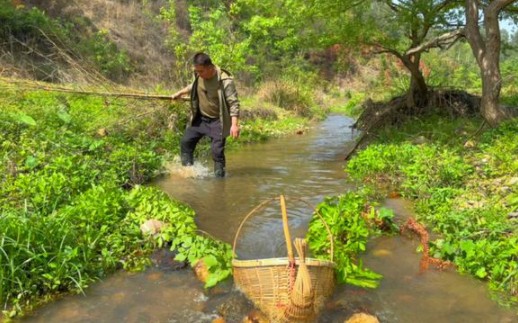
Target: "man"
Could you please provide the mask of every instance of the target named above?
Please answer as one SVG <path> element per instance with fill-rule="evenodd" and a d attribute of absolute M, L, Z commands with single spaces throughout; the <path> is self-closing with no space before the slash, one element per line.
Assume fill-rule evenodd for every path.
<path fill-rule="evenodd" d="M 193 165 L 193 155 L 196 145 L 203 136 L 208 136 L 211 140 L 211 150 L 214 163 L 214 173 L 216 177 L 225 177 L 225 156 L 224 151 L 226 138 L 230 135 L 234 138 L 239 138 L 239 117 L 240 105 L 235 85 L 231 74 L 213 64 L 211 59 L 206 53 L 197 53 L 193 58 L 195 78 L 192 84 L 172 95 L 172 99 L 175 100 L 186 94 L 190 93 L 191 107 L 191 116 L 185 133 L 181 141 L 181 161 L 183 166 Z"/>

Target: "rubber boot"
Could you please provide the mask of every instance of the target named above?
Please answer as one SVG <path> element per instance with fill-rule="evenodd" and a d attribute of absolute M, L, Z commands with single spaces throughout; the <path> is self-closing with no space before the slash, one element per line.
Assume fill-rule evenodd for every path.
<path fill-rule="evenodd" d="M 214 173 L 215 177 L 216 177 L 220 178 L 225 177 L 225 167 L 224 163 L 220 162 L 215 162 L 214 165 Z"/>
<path fill-rule="evenodd" d="M 193 156 L 189 154 L 185 153 L 181 153 L 181 162 L 182 166 L 192 166 L 193 164 Z"/>

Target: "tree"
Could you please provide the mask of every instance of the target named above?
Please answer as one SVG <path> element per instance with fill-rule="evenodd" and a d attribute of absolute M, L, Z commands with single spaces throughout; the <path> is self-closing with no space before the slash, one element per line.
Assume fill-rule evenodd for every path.
<path fill-rule="evenodd" d="M 388 16 L 393 22 L 391 30 L 381 30 L 387 37 L 381 42 L 374 42 L 376 46 L 380 48 L 380 52 L 387 52 L 397 57 L 410 73 L 410 85 L 407 95 L 407 107 L 416 107 L 421 108 L 426 106 L 428 102 L 428 87 L 420 66 L 422 54 L 432 48 L 441 48 L 448 47 L 462 36 L 462 31 L 455 22 L 456 18 L 455 9 L 459 6 L 455 0 L 383 0 L 382 2 L 388 10 Z M 396 42 L 392 36 L 405 37 L 404 41 Z"/>
<path fill-rule="evenodd" d="M 410 84 L 406 99 L 406 106 L 410 108 L 416 107 L 421 108 L 427 106 L 429 93 L 428 87 L 420 66 L 422 54 L 432 48 L 441 48 L 448 47 L 462 36 L 462 31 L 457 23 L 459 2 L 455 0 L 389 0 L 367 1 L 347 1 L 327 0 L 318 5 L 322 12 L 326 12 L 330 16 L 341 17 L 342 23 L 329 17 L 326 21 L 336 27 L 329 27 L 328 31 L 334 32 L 333 39 L 337 39 L 341 35 L 340 43 L 369 46 L 377 54 L 388 53 L 398 58 L 410 73 Z M 343 15 L 345 10 L 349 11 L 348 16 Z"/>
<path fill-rule="evenodd" d="M 240 31 L 246 38 L 250 45 L 250 53 L 251 59 L 264 69 L 272 68 L 264 73 L 268 75 L 276 75 L 280 69 L 293 64 L 302 54 L 307 49 L 306 45 L 309 40 L 307 33 L 313 30 L 306 25 L 311 17 L 310 5 L 301 0 L 284 1 L 274 0 L 236 0 L 231 7 L 231 12 L 238 21 Z"/>
<path fill-rule="evenodd" d="M 502 79 L 500 71 L 500 62 L 501 34 L 499 24 L 499 16 L 504 9 L 511 6 L 517 0 L 495 0 L 486 2 L 474 0 L 465 0 L 466 20 L 466 37 L 471 47 L 479 67 L 482 79 L 482 97 L 480 110 L 482 115 L 491 126 L 495 126 L 505 120 L 513 117 L 517 112 L 499 105 L 500 92 L 502 85 Z M 481 14 L 483 18 L 484 34 L 481 31 L 479 18 Z"/>

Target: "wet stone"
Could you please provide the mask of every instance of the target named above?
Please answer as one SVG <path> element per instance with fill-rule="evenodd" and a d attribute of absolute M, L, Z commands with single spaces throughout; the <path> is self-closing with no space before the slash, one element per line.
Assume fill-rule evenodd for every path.
<path fill-rule="evenodd" d="M 375 257 L 384 257 L 391 256 L 392 254 L 392 252 L 390 250 L 386 249 L 375 249 L 377 250 L 373 250 L 372 253 Z"/>
<path fill-rule="evenodd" d="M 209 272 L 208 267 L 203 259 L 200 259 L 194 264 L 193 269 L 196 276 L 201 282 L 206 283 L 207 280 L 209 276 Z"/>
<path fill-rule="evenodd" d="M 254 309 L 253 305 L 248 301 L 244 295 L 236 291 L 234 291 L 222 297 L 223 296 L 218 297 L 218 300 L 212 300 L 218 302 L 218 304 L 210 304 L 216 307 L 217 313 L 223 317 L 226 322 L 242 322 L 245 317 Z"/>
<path fill-rule="evenodd" d="M 242 322 L 245 323 L 270 323 L 270 321 L 265 314 L 260 311 L 256 309 L 254 309 L 244 318 Z"/>
<path fill-rule="evenodd" d="M 146 275 L 147 280 L 150 281 L 154 282 L 159 281 L 163 278 L 163 273 L 159 272 L 151 272 Z"/>
<path fill-rule="evenodd" d="M 219 295 L 224 295 L 229 294 L 232 290 L 234 286 L 234 283 L 232 279 L 227 279 L 227 280 L 220 282 L 215 286 L 211 288 L 207 291 L 208 296 L 211 297 Z"/>
<path fill-rule="evenodd" d="M 213 320 L 212 321 L 211 323 L 226 323 L 225 319 L 221 317 L 218 317 Z"/>
<path fill-rule="evenodd" d="M 152 219 L 145 221 L 140 227 L 142 234 L 147 235 L 155 235 L 159 233 L 165 225 L 165 223 L 161 221 L 153 219 Z"/>

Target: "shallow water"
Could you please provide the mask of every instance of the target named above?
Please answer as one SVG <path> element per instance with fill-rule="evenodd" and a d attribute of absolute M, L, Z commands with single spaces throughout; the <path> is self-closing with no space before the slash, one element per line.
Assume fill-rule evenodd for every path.
<path fill-rule="evenodd" d="M 354 137 L 349 128 L 353 120 L 340 116 L 331 116 L 309 132 L 248 146 L 235 152 L 227 153 L 227 177 L 222 179 L 211 178 L 212 163 L 205 160 L 197 161 L 194 168 L 184 169 L 175 164 L 171 165 L 172 173 L 155 183 L 171 196 L 192 206 L 196 212 L 198 227 L 216 237 L 231 243 L 243 217 L 264 200 L 284 194 L 288 197 L 287 203 L 292 237 L 304 236 L 312 209 L 295 199 L 302 198 L 314 207 L 326 196 L 337 195 L 352 188 L 343 171 L 343 156 Z M 363 258 L 365 266 L 384 275 L 381 285 L 377 290 L 365 290 L 348 286 L 339 286 L 319 320 L 321 322 L 343 322 L 353 313 L 363 311 L 376 315 L 383 322 L 518 322 L 517 309 L 510 310 L 500 307 L 491 299 L 484 283 L 451 271 L 419 271 L 418 240 L 407 237 L 391 237 L 372 240 L 368 252 Z M 205 291 L 190 269 L 174 271 L 158 265 L 143 273 L 133 274 L 121 272 L 87 289 L 84 295 L 70 296 L 42 308 L 23 321 L 39 322 L 211 322 L 219 312 L 227 312 L 227 322 L 240 322 L 251 306 L 242 295 L 232 289 L 232 282 L 228 282 L 210 291 Z M 271 203 L 263 210 L 254 214 L 241 230 L 237 248 L 240 259 L 284 256 L 286 252 L 278 203 Z M 412 214 L 411 206 L 405 200 L 386 200 L 385 206 L 392 208 L 401 221 Z"/>

